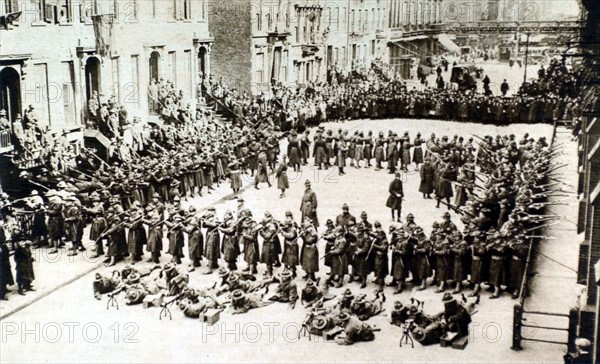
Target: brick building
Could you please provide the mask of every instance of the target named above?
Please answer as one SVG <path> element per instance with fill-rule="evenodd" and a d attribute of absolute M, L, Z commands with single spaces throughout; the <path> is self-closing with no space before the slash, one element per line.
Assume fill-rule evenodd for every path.
<path fill-rule="evenodd" d="M 193 99 L 201 72 L 210 73 L 210 53 L 212 41 L 209 35 L 206 2 L 198 0 L 0 0 L 0 12 L 7 13 L 21 12 L 20 16 L 6 29 L 0 29 L 2 44 L 0 48 L 0 106 L 9 112 L 11 121 L 29 105 L 35 106 L 41 126 L 49 126 L 54 130 L 80 130 L 84 124 L 87 101 L 94 91 L 125 105 L 130 115 L 148 116 L 147 90 L 150 80 L 162 78 L 173 81 L 186 97 Z M 103 15 L 105 25 L 98 29 L 110 50 L 102 56 L 97 46 L 92 15 Z M 77 141 L 81 135 L 75 134 L 70 138 Z"/>
<path fill-rule="evenodd" d="M 600 39 L 600 5 L 597 1 L 583 0 L 583 4 L 587 10 L 587 23 L 582 34 L 584 40 L 581 59 L 586 70 L 583 88 L 584 92 L 582 96 L 582 127 L 579 139 L 579 174 L 578 193 L 580 197 L 580 203 L 578 223 L 578 232 L 583 234 L 583 240 L 580 245 L 580 257 L 578 271 L 578 282 L 587 286 L 587 295 L 586 302 L 582 302 L 579 336 L 590 339 L 593 345 L 592 362 L 600 362 L 600 336 L 599 332 L 600 322 L 600 291 L 598 286 L 600 282 L 600 86 L 600 66 L 598 62 L 600 55 L 600 43 L 596 40 Z"/>
<path fill-rule="evenodd" d="M 242 91 L 248 91 L 255 95 L 261 92 L 269 93 L 272 82 L 280 82 L 293 86 L 313 81 L 324 81 L 326 68 L 325 55 L 325 44 L 322 23 L 322 7 L 317 0 L 257 0 L 240 0 L 221 4 L 213 4 L 209 10 L 209 20 L 215 39 L 212 55 L 213 63 L 213 76 Z"/>

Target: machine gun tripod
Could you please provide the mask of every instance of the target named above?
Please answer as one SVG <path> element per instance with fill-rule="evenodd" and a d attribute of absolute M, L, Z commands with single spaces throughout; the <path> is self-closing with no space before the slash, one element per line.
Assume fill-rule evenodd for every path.
<path fill-rule="evenodd" d="M 412 319 L 407 319 L 403 324 L 402 326 L 403 334 L 401 338 L 400 337 L 399 347 L 403 347 L 403 340 L 405 344 L 411 344 L 411 348 L 414 348 L 414 341 L 410 334 L 412 329 L 413 329 L 414 324 L 414 320 Z"/>

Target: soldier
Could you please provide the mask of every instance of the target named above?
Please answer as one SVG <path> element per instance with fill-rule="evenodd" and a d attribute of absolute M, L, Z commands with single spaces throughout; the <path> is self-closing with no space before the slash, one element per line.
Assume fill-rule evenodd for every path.
<path fill-rule="evenodd" d="M 431 241 L 426 237 L 422 228 L 418 227 L 413 232 L 415 240 L 414 247 L 414 255 L 413 284 L 421 284 L 416 290 L 421 291 L 425 289 L 427 284 L 427 278 L 431 276 L 432 272 L 429 260 L 429 256 L 431 251 Z"/>
<path fill-rule="evenodd" d="M 108 242 L 108 250 L 106 254 L 110 259 L 105 265 L 110 268 L 127 255 L 127 239 L 126 239 L 124 223 L 120 215 L 116 214 L 114 208 L 109 207 L 106 214 L 107 224 L 110 228 L 104 233 L 109 237 Z"/>
<path fill-rule="evenodd" d="M 447 235 L 458 229 L 455 224 L 451 221 L 451 215 L 447 212 L 445 212 L 442 217 L 443 217 L 443 220 L 439 225 L 441 232 Z"/>
<path fill-rule="evenodd" d="M 289 181 L 287 173 L 287 164 L 286 157 L 287 156 L 283 155 L 277 167 L 276 174 L 278 188 L 281 190 L 280 198 L 285 197 L 285 192 L 289 187 Z"/>
<path fill-rule="evenodd" d="M 147 216 L 141 221 L 148 226 L 147 246 L 147 250 L 152 256 L 146 261 L 158 264 L 162 249 L 163 230 L 162 226 L 163 224 L 163 220 L 158 208 L 156 205 L 149 205 L 146 209 Z"/>
<path fill-rule="evenodd" d="M 402 293 L 405 280 L 408 278 L 409 273 L 412 269 L 412 263 L 413 247 L 412 242 L 409 236 L 403 228 L 398 228 L 393 225 L 389 227 L 390 237 L 390 245 L 392 252 L 391 274 L 393 279 L 389 286 L 396 287 L 394 294 L 398 294 Z"/>
<path fill-rule="evenodd" d="M 326 222 L 326 230 L 323 235 L 323 239 L 324 239 L 326 243 L 324 251 L 324 266 L 331 267 L 332 256 L 328 254 L 332 248 L 334 244 L 335 238 L 335 227 L 332 220 L 328 219 Z"/>
<path fill-rule="evenodd" d="M 336 297 L 328 293 L 328 285 L 324 283 L 323 287 L 319 287 L 314 281 L 308 280 L 306 283 L 305 288 L 302 289 L 300 297 L 302 305 L 306 308 L 310 308 L 318 304 L 323 305 L 321 304 Z"/>
<path fill-rule="evenodd" d="M 269 180 L 268 169 L 268 164 L 266 151 L 263 149 L 259 151 L 257 162 L 258 160 L 257 169 L 258 167 L 257 174 L 255 180 L 254 186 L 258 191 L 258 184 L 265 181 L 270 189 L 271 185 Z"/>
<path fill-rule="evenodd" d="M 80 208 L 79 207 L 80 204 L 78 200 L 75 196 L 67 196 L 65 200 L 65 210 L 64 214 L 65 216 L 64 220 L 65 236 L 66 240 L 71 242 L 72 246 L 68 255 L 71 256 L 77 255 L 77 250 L 84 251 L 85 249 L 82 244 L 83 228 L 83 221 Z"/>
<path fill-rule="evenodd" d="M 55 190 L 50 190 L 46 195 L 48 199 L 48 235 L 52 249 L 48 254 L 54 254 L 59 253 L 57 249 L 62 243 L 62 239 L 64 232 L 63 200 L 60 195 L 59 196 Z"/>
<path fill-rule="evenodd" d="M 467 243 L 463 238 L 462 234 L 458 230 L 454 230 L 451 236 L 452 243 L 451 247 L 451 251 L 454 257 L 453 268 L 453 279 L 456 285 L 453 294 L 461 293 L 462 289 L 462 281 L 467 278 L 468 268 L 468 258 L 469 247 Z"/>
<path fill-rule="evenodd" d="M 450 293 L 445 293 L 442 299 L 444 306 L 444 312 L 438 315 L 444 319 L 447 326 L 448 331 L 457 333 L 459 338 L 468 335 L 468 327 L 471 322 L 471 316 L 463 305 L 458 303 L 452 296 Z"/>
<path fill-rule="evenodd" d="M 227 263 L 229 271 L 237 271 L 237 259 L 240 254 L 239 244 L 237 235 L 237 223 L 233 219 L 233 213 L 228 210 L 225 214 L 223 220 L 223 224 L 218 227 L 219 231 L 223 234 L 223 238 L 221 247 L 221 251 L 223 255 L 223 260 Z"/>
<path fill-rule="evenodd" d="M 145 229 L 143 225 L 144 212 L 139 202 L 134 200 L 129 216 L 125 225 L 128 229 L 128 248 L 132 264 L 142 260 L 143 251 L 144 247 L 147 243 L 147 238 Z"/>
<path fill-rule="evenodd" d="M 338 141 L 337 146 L 337 154 L 336 163 L 338 167 L 339 174 L 341 175 L 345 175 L 344 168 L 346 165 L 346 160 L 348 151 L 348 147 L 345 140 L 343 138 Z"/>
<path fill-rule="evenodd" d="M 417 135 L 414 140 L 413 143 L 414 147 L 413 151 L 413 155 L 412 162 L 416 164 L 416 169 L 419 170 L 420 164 L 424 163 L 423 153 L 421 145 L 427 141 L 421 137 L 421 133 L 417 133 Z"/>
<path fill-rule="evenodd" d="M 37 190 L 32 190 L 30 196 L 25 201 L 27 210 L 33 211 L 33 221 L 31 229 L 31 236 L 33 240 L 33 247 L 36 248 L 48 245 L 48 231 L 46 223 L 46 211 L 43 200 Z"/>
<path fill-rule="evenodd" d="M 378 137 L 375 141 L 375 170 L 378 171 L 382 169 L 382 165 L 381 164 L 383 160 L 384 162 L 384 149 L 385 141 L 383 132 L 380 132 Z"/>
<path fill-rule="evenodd" d="M 368 216 L 366 212 L 364 211 L 362 211 L 360 216 L 361 220 L 359 224 L 360 225 L 367 231 L 369 232 L 372 231 L 373 227 L 373 226 L 368 220 Z"/>
<path fill-rule="evenodd" d="M 95 242 L 95 252 L 91 258 L 95 258 L 104 255 L 104 247 L 102 242 L 105 238 L 104 234 L 107 228 L 108 227 L 103 204 L 98 193 L 95 192 L 90 195 L 90 199 L 92 203 L 92 207 L 83 207 L 83 209 L 91 220 L 89 240 Z"/>
<path fill-rule="evenodd" d="M 296 272 L 296 268 L 299 264 L 299 251 L 298 238 L 299 236 L 297 231 L 293 224 L 293 221 L 289 219 L 284 220 L 284 225 L 281 231 L 282 235 L 284 239 L 284 246 L 282 258 L 281 260 L 284 265 L 286 269 L 290 270 L 293 278 L 296 278 L 297 274 Z"/>
<path fill-rule="evenodd" d="M 423 195 L 423 199 L 432 199 L 431 195 L 434 191 L 435 172 L 435 168 L 433 166 L 431 162 L 430 157 L 426 157 L 422 166 L 419 171 L 420 176 L 421 180 L 420 183 L 419 190 Z"/>
<path fill-rule="evenodd" d="M 263 294 L 253 293 L 245 293 L 241 290 L 234 290 L 231 295 L 231 314 L 238 314 L 247 313 L 249 310 L 266 306 L 272 302 L 262 302 Z"/>
<path fill-rule="evenodd" d="M 259 253 L 258 240 L 258 232 L 255 228 L 256 224 L 253 220 L 251 211 L 247 209 L 245 213 L 246 218 L 244 220 L 242 224 L 242 236 L 244 248 L 244 259 L 247 263 L 247 267 L 242 272 L 249 272 L 253 274 L 257 274 L 257 264 L 260 259 Z"/>
<path fill-rule="evenodd" d="M 308 218 L 304 222 L 302 231 L 300 235 L 303 239 L 303 243 L 300 256 L 301 267 L 306 274 L 303 279 L 309 279 L 316 281 L 315 273 L 319 271 L 319 260 L 317 243 L 319 238 L 316 229 L 313 224 Z"/>
<path fill-rule="evenodd" d="M 208 262 L 207 268 L 202 274 L 211 274 L 214 269 L 219 269 L 218 260 L 220 257 L 220 233 L 218 228 L 221 224 L 216 217 L 216 210 L 214 207 L 210 207 L 205 215 L 203 223 L 203 227 L 207 229 L 206 234 L 206 242 L 204 254 Z"/>
<path fill-rule="evenodd" d="M 301 219 L 304 222 L 308 218 L 313 223 L 315 228 L 319 226 L 317 214 L 318 201 L 315 192 L 311 188 L 311 184 L 309 180 L 305 180 L 305 192 L 302 199 L 301 203 L 300 210 L 302 214 Z"/>
<path fill-rule="evenodd" d="M 505 276 L 505 262 L 507 251 L 507 247 L 499 233 L 494 229 L 488 233 L 487 249 L 491 254 L 489 283 L 494 286 L 494 291 L 490 298 L 491 299 L 495 299 L 499 297 L 501 293 L 501 286 L 504 282 Z"/>
<path fill-rule="evenodd" d="M 473 292 L 468 297 L 477 297 L 481 288 L 481 283 L 487 281 L 484 274 L 486 271 L 485 260 L 486 262 L 487 249 L 485 240 L 481 238 L 481 232 L 477 230 L 473 232 L 472 231 L 473 241 L 470 248 L 472 256 L 471 257 L 470 281 L 474 286 Z"/>
<path fill-rule="evenodd" d="M 415 229 L 418 227 L 414 220 L 414 215 L 410 212 L 406 217 L 406 221 L 402 226 L 402 227 L 407 234 L 412 235 Z"/>
<path fill-rule="evenodd" d="M 389 273 L 388 250 L 388 241 L 385 233 L 383 230 L 380 222 L 376 221 L 374 223 L 375 231 L 370 234 L 375 239 L 371 244 L 371 250 L 370 254 L 373 254 L 373 264 L 373 268 L 375 276 L 374 282 L 378 284 L 383 289 L 385 279 Z"/>
<path fill-rule="evenodd" d="M 276 261 L 276 240 L 278 240 L 278 226 L 273 220 L 271 213 L 267 211 L 264 218 L 262 222 L 262 228 L 258 231 L 263 240 L 261 255 L 261 262 L 266 265 L 266 270 L 265 275 L 270 278 L 274 277 L 273 276 L 273 266 Z"/>
<path fill-rule="evenodd" d="M 375 337 L 373 330 L 368 324 L 356 322 L 350 318 L 348 314 L 344 312 L 341 312 L 338 319 L 344 327 L 344 335 L 338 336 L 335 341 L 340 345 L 351 345 L 357 342 L 364 342 L 373 341 Z"/>
<path fill-rule="evenodd" d="M 445 199 L 448 210 L 451 208 L 450 202 L 450 198 L 453 197 L 453 192 L 451 182 L 455 173 L 455 168 L 453 164 L 449 163 L 441 166 L 441 170 L 438 181 L 435 191 L 437 202 L 436 208 L 439 208 L 441 200 Z"/>
<path fill-rule="evenodd" d="M 338 215 L 336 218 L 336 226 L 340 226 L 344 228 L 345 229 L 351 221 L 354 224 L 356 224 L 356 218 L 352 215 L 349 212 L 349 207 L 345 202 L 342 207 L 342 214 Z"/>
<path fill-rule="evenodd" d="M 339 226 L 334 229 L 335 237 L 334 245 L 329 252 L 331 259 L 332 266 L 331 267 L 332 272 L 328 280 L 329 283 L 337 288 L 341 287 L 343 284 L 344 275 L 348 273 L 348 267 L 347 254 L 348 244 L 345 235 L 344 229 L 340 226 Z"/>
<path fill-rule="evenodd" d="M 521 287 L 523 278 L 525 265 L 529 249 L 529 244 L 526 242 L 524 234 L 520 234 L 511 239 L 508 244 L 511 254 L 511 259 L 509 265 L 509 273 L 508 288 L 513 290 L 512 298 L 515 299 L 519 297 L 521 293 Z"/>
<path fill-rule="evenodd" d="M 435 293 L 440 293 L 445 291 L 447 281 L 451 279 L 453 272 L 452 268 L 453 258 L 451 254 L 451 243 L 444 234 L 437 234 L 435 240 L 432 240 L 433 246 L 433 250 L 436 260 L 436 280 L 439 284 L 439 286 Z"/>
<path fill-rule="evenodd" d="M 23 295 L 24 291 L 35 291 L 32 286 L 32 283 L 35 278 L 33 264 L 34 259 L 32 256 L 30 248 L 31 242 L 29 241 L 20 241 L 14 251 L 14 259 L 16 266 L 16 281 L 19 294 Z"/>
<path fill-rule="evenodd" d="M 392 217 L 392 221 L 395 221 L 397 215 L 397 221 L 400 222 L 401 218 L 402 200 L 404 195 L 403 192 L 401 173 L 397 172 L 394 179 L 390 184 L 388 190 L 390 195 L 389 196 L 386 203 L 386 207 L 391 208 Z"/>
<path fill-rule="evenodd" d="M 200 263 L 203 255 L 204 245 L 204 237 L 201 228 L 201 221 L 196 214 L 196 209 L 194 206 L 190 206 L 186 214 L 184 223 L 183 224 L 183 231 L 188 235 L 188 250 L 190 262 L 190 272 L 195 271 L 195 268 L 200 267 Z"/>
<path fill-rule="evenodd" d="M 294 277 L 290 271 L 284 270 L 280 275 L 280 282 L 276 289 L 276 294 L 269 298 L 270 301 L 273 301 L 285 303 L 289 303 L 289 308 L 294 309 L 297 301 L 299 297 L 298 296 L 297 286 L 292 277 Z"/>
<path fill-rule="evenodd" d="M 15 283 L 13 277 L 10 261 L 10 253 L 7 245 L 6 244 L 6 237 L 4 232 L 3 221 L 0 225 L 0 300 L 8 300 L 6 296 L 7 286 L 13 285 Z"/>
<path fill-rule="evenodd" d="M 389 174 L 394 174 L 396 171 L 396 166 L 398 158 L 398 145 L 397 134 L 389 132 L 391 133 L 387 141 L 386 155 L 388 164 Z"/>
<path fill-rule="evenodd" d="M 177 212 L 173 211 L 173 213 L 169 213 L 169 218 L 164 222 L 168 230 L 167 235 L 169 242 L 168 254 L 172 255 L 172 262 L 176 264 L 181 264 L 181 259 L 183 256 L 183 250 L 184 242 L 183 227 L 185 215 L 185 210 L 181 207 Z"/>

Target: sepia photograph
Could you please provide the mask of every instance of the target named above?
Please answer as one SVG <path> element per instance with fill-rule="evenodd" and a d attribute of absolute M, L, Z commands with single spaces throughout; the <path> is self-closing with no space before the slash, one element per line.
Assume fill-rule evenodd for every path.
<path fill-rule="evenodd" d="M 0 0 L 0 363 L 543 363 L 600 364 L 600 100 L 600 0 Z"/>

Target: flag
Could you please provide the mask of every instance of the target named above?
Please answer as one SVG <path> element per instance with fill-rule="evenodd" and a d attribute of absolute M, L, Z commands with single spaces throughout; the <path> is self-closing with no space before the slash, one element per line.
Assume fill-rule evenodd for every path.
<path fill-rule="evenodd" d="M 93 15 L 92 19 L 96 41 L 96 49 L 99 55 L 103 57 L 110 56 L 111 52 L 111 48 L 113 27 L 113 14 L 105 14 L 101 15 Z"/>

